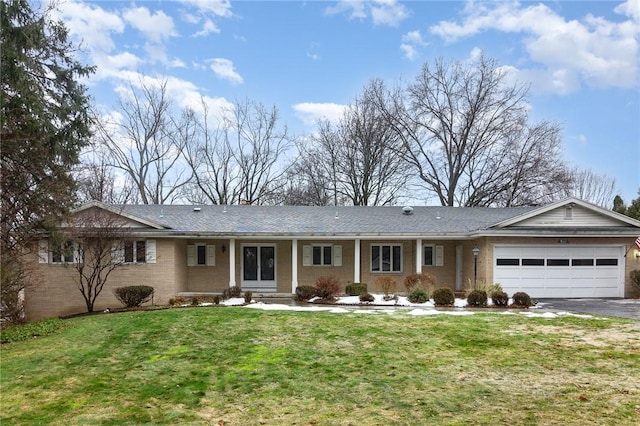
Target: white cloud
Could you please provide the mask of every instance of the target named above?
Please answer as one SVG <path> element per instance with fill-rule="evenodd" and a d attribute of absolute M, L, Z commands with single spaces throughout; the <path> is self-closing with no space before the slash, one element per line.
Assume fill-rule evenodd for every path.
<path fill-rule="evenodd" d="M 407 9 L 402 5 L 396 2 L 396 0 L 376 0 L 369 3 L 373 22 L 377 25 L 397 26 L 405 19 L 409 16 Z"/>
<path fill-rule="evenodd" d="M 636 23 L 640 23 L 640 0 L 629 0 L 617 6 L 614 11 L 619 14 L 625 15 L 633 19 Z"/>
<path fill-rule="evenodd" d="M 531 81 L 542 81 L 544 77 L 552 80 L 541 89 L 562 93 L 568 93 L 579 88 L 581 82 L 593 87 L 617 87 L 630 88 L 638 85 L 638 62 L 640 25 L 639 18 L 640 0 L 630 0 L 615 8 L 615 12 L 632 18 L 618 22 L 613 22 L 590 14 L 579 20 L 567 20 L 544 4 L 522 6 L 517 2 L 479 3 L 469 2 L 465 8 L 462 23 L 443 21 L 431 27 L 430 32 L 450 42 L 488 30 L 525 34 L 523 42 L 531 60 L 543 65 L 543 69 L 521 70 L 534 77 Z"/>
<path fill-rule="evenodd" d="M 311 103 L 307 102 L 293 105 L 293 108 L 297 116 L 302 120 L 305 125 L 315 125 L 320 120 L 328 120 L 336 124 L 342 117 L 345 110 L 348 106 L 334 103 Z"/>
<path fill-rule="evenodd" d="M 220 33 L 220 30 L 212 20 L 208 19 L 206 19 L 203 25 L 202 30 L 199 31 L 194 34 L 194 37 L 202 37 L 212 33 Z"/>
<path fill-rule="evenodd" d="M 325 14 L 331 15 L 347 13 L 350 20 L 355 19 L 363 20 L 371 17 L 373 23 L 377 25 L 396 26 L 410 15 L 404 5 L 398 3 L 397 0 L 373 0 L 369 1 L 359 0 L 339 0 L 336 4 L 325 9 Z"/>
<path fill-rule="evenodd" d="M 134 71 L 124 70 L 118 73 L 116 77 L 120 80 L 119 84 L 115 86 L 115 92 L 126 98 L 131 96 L 131 86 L 139 89 L 144 85 L 148 87 L 159 87 L 163 82 L 166 83 L 166 89 L 168 98 L 179 108 L 192 108 L 199 111 L 203 100 L 209 108 L 209 113 L 214 116 L 220 117 L 228 111 L 233 109 L 233 104 L 224 98 L 207 96 L 202 93 L 200 88 L 190 81 L 171 76 L 153 76 L 145 75 Z"/>
<path fill-rule="evenodd" d="M 143 62 L 143 60 L 137 56 L 129 52 L 123 52 L 114 55 L 100 54 L 94 55 L 93 59 L 95 65 L 97 65 L 95 76 L 98 80 L 117 76 L 121 70 L 136 70 Z"/>
<path fill-rule="evenodd" d="M 196 8 L 202 13 L 208 14 L 212 14 L 216 16 L 225 17 L 229 17 L 233 16 L 231 9 L 231 4 L 229 0 L 179 0 L 181 3 L 192 6 Z"/>
<path fill-rule="evenodd" d="M 122 33 L 125 28 L 125 24 L 118 14 L 107 11 L 97 6 L 70 0 L 65 2 L 59 2 L 57 10 L 52 11 L 53 16 L 63 20 L 71 35 L 79 40 L 85 48 L 92 52 L 109 52 L 115 48 L 115 44 L 111 37 L 112 33 Z"/>
<path fill-rule="evenodd" d="M 411 45 L 410 44 L 402 43 L 400 46 L 400 48 L 406 58 L 412 61 L 413 61 L 418 57 L 418 53 L 416 49 Z"/>
<path fill-rule="evenodd" d="M 123 16 L 128 23 L 142 33 L 151 43 L 160 43 L 170 37 L 176 36 L 177 34 L 172 17 L 166 15 L 163 11 L 159 11 L 153 14 L 145 7 L 133 7 L 124 11 Z"/>
<path fill-rule="evenodd" d="M 364 0 L 340 0 L 333 6 L 327 7 L 324 13 L 330 15 L 346 13 L 350 13 L 349 19 L 364 19 L 368 16 L 365 7 Z"/>
<path fill-rule="evenodd" d="M 402 41 L 408 43 L 422 45 L 426 45 L 419 30 L 415 30 L 407 33 L 402 36 Z"/>
<path fill-rule="evenodd" d="M 243 79 L 241 75 L 237 73 L 231 60 L 223 58 L 214 58 L 209 60 L 208 61 L 211 69 L 219 78 L 227 80 L 234 84 L 239 84 L 243 83 Z"/>
<path fill-rule="evenodd" d="M 417 48 L 429 45 L 424 40 L 419 30 L 415 30 L 407 33 L 402 36 L 402 42 L 400 48 L 403 52 L 405 57 L 410 60 L 413 61 L 417 59 L 419 53 Z"/>

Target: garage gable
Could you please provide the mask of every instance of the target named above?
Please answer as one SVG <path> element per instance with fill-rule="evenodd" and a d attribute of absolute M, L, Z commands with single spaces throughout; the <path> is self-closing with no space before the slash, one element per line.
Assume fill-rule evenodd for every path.
<path fill-rule="evenodd" d="M 512 218 L 497 224 L 492 228 L 497 229 L 543 228 L 640 228 L 640 221 L 574 198 L 566 200 L 542 207 Z"/>

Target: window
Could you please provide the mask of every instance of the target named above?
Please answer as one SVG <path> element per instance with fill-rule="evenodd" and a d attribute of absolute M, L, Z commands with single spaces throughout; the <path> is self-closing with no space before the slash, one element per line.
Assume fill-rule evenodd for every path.
<path fill-rule="evenodd" d="M 312 246 L 312 266 L 328 266 L 332 265 L 332 246 Z"/>
<path fill-rule="evenodd" d="M 540 258 L 526 258 L 522 259 L 522 265 L 525 266 L 544 266 L 545 262 L 544 259 Z"/>
<path fill-rule="evenodd" d="M 443 266 L 444 262 L 444 246 L 441 245 L 427 244 L 423 246 L 423 266 Z"/>
<path fill-rule="evenodd" d="M 147 249 L 145 240 L 139 240 L 137 241 L 126 241 L 123 243 L 124 259 L 124 263 L 146 263 L 146 255 Z"/>
<path fill-rule="evenodd" d="M 593 266 L 594 264 L 594 259 L 572 259 L 571 264 L 573 266 Z"/>
<path fill-rule="evenodd" d="M 618 264 L 618 259 L 612 258 L 611 259 L 607 258 L 598 258 L 600 259 L 596 259 L 596 266 L 617 266 Z"/>
<path fill-rule="evenodd" d="M 496 261 L 496 265 L 499 266 L 519 266 L 521 261 L 517 258 L 498 258 Z"/>
<path fill-rule="evenodd" d="M 424 248 L 424 258 L 423 265 L 426 266 L 433 266 L 434 264 L 434 246 L 432 245 L 425 245 Z"/>
<path fill-rule="evenodd" d="M 570 262 L 569 263 L 569 259 L 547 259 L 547 266 L 569 266 Z"/>
<path fill-rule="evenodd" d="M 402 272 L 402 266 L 401 245 L 371 245 L 371 272 Z"/>
<path fill-rule="evenodd" d="M 204 245 L 198 245 L 196 246 L 197 252 L 197 265 L 206 265 L 206 246 Z"/>
<path fill-rule="evenodd" d="M 342 267 L 342 245 L 334 245 L 318 244 L 316 245 L 304 245 L 302 253 L 302 266 L 325 266 Z"/>
<path fill-rule="evenodd" d="M 74 253 L 76 250 L 75 244 L 71 241 L 66 241 L 66 242 L 54 248 L 54 249 L 51 253 L 51 263 L 74 263 Z"/>
<path fill-rule="evenodd" d="M 215 266 L 215 245 L 199 244 L 187 245 L 187 266 Z"/>

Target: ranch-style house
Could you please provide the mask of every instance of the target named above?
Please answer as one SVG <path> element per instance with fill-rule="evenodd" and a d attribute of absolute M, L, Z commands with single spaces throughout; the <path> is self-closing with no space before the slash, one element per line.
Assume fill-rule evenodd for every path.
<path fill-rule="evenodd" d="M 436 277 L 438 286 L 446 286 L 460 292 L 471 279 L 500 283 L 508 294 L 523 290 L 534 298 L 628 297 L 637 295 L 630 281 L 630 271 L 640 268 L 640 252 L 633 243 L 640 233 L 640 222 L 578 199 L 571 198 L 544 206 L 507 208 L 479 208 L 430 206 L 408 207 L 201 205 L 108 205 L 93 201 L 75 210 L 74 215 L 100 211 L 118 219 L 126 237 L 122 252 L 124 264 L 113 271 L 95 306 L 96 310 L 121 306 L 112 293 L 115 287 L 144 284 L 155 288 L 154 303 L 164 304 L 177 295 L 219 294 L 227 287 L 234 286 L 253 291 L 254 296 L 292 295 L 298 285 L 313 285 L 319 276 L 335 276 L 344 285 L 350 282 L 366 282 L 373 293 L 377 276 L 394 277 L 401 291 L 405 276 L 419 272 L 429 273 Z M 73 256 L 66 255 L 49 239 L 42 237 L 38 242 L 38 252 L 33 261 L 40 282 L 25 291 L 25 309 L 28 320 L 83 312 L 86 308 L 74 280 Z"/>

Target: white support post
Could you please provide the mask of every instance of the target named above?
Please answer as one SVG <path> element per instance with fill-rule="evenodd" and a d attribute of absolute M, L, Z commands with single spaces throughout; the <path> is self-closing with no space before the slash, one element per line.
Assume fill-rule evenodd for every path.
<path fill-rule="evenodd" d="M 354 242 L 354 278 L 353 283 L 359 283 L 361 279 L 360 275 L 361 267 L 361 248 L 360 239 L 356 239 Z"/>
<path fill-rule="evenodd" d="M 416 242 L 416 254 L 415 259 L 416 263 L 415 268 L 416 273 L 422 273 L 422 254 L 423 250 L 422 245 L 422 239 L 417 239 Z"/>
<path fill-rule="evenodd" d="M 292 249 L 291 253 L 292 261 L 291 267 L 292 273 L 292 294 L 295 294 L 296 290 L 298 286 L 298 240 L 294 239 L 292 242 Z"/>
<path fill-rule="evenodd" d="M 231 238 L 229 241 L 229 287 L 236 287 L 236 270 L 235 263 L 236 265 L 235 252 L 235 239 Z"/>

